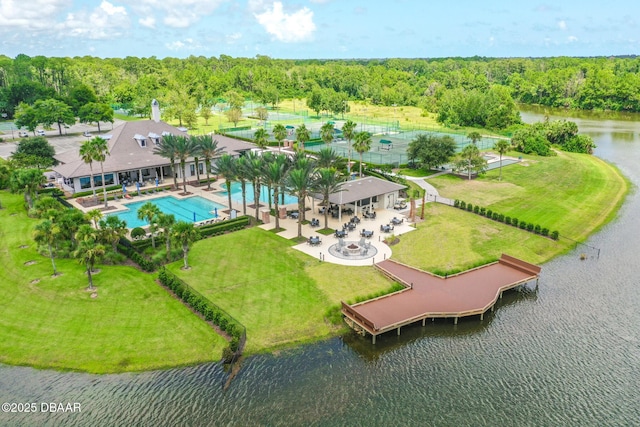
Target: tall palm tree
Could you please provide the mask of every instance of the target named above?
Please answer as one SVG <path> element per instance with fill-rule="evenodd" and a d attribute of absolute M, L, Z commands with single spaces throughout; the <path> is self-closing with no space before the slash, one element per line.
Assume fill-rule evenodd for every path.
<path fill-rule="evenodd" d="M 93 162 L 95 159 L 94 146 L 89 139 L 88 141 L 83 142 L 80 148 L 79 152 L 80 156 L 84 163 L 88 164 L 90 168 L 90 182 L 91 188 L 93 195 L 95 201 L 97 197 L 96 195 L 96 191 L 94 183 L 94 177 L 92 167 Z"/>
<path fill-rule="evenodd" d="M 296 135 L 297 147 L 298 151 L 304 151 L 304 143 L 310 140 L 311 136 L 309 129 L 305 126 L 304 122 L 296 128 Z"/>
<path fill-rule="evenodd" d="M 298 237 L 302 236 L 301 230 L 305 207 L 305 201 L 312 184 L 312 177 L 308 170 L 304 168 L 294 168 L 288 173 L 286 180 L 286 185 L 289 192 L 297 196 L 298 200 L 298 209 L 299 213 L 298 220 Z"/>
<path fill-rule="evenodd" d="M 120 239 L 126 235 L 127 231 L 126 221 L 120 219 L 116 216 L 109 216 L 99 221 L 100 229 L 100 235 L 105 242 L 111 245 L 114 252 L 117 251 L 117 246 Z"/>
<path fill-rule="evenodd" d="M 264 149 L 265 149 L 268 144 L 268 137 L 269 135 L 267 131 L 263 128 L 259 128 L 255 131 L 254 136 L 254 142 L 259 148 Z"/>
<path fill-rule="evenodd" d="M 343 135 L 347 140 L 348 144 L 348 155 L 347 166 L 348 174 L 351 175 L 351 158 L 352 150 L 351 141 L 355 136 L 355 131 L 357 124 L 351 120 L 347 120 L 343 125 L 342 129 Z"/>
<path fill-rule="evenodd" d="M 137 211 L 137 215 L 138 219 L 146 221 L 149 225 L 152 241 L 152 245 L 155 250 L 155 240 L 156 222 L 155 220 L 157 215 L 161 213 L 161 212 L 158 206 L 150 202 L 145 202 Z"/>
<path fill-rule="evenodd" d="M 324 147 L 318 151 L 316 155 L 316 167 L 332 167 L 336 169 L 336 170 L 340 170 L 344 168 L 346 163 L 346 159 L 338 154 L 332 147 Z"/>
<path fill-rule="evenodd" d="M 371 149 L 372 140 L 370 132 L 365 131 L 355 133 L 355 140 L 353 148 L 360 154 L 360 161 L 359 174 L 361 178 L 362 172 L 363 154 Z"/>
<path fill-rule="evenodd" d="M 222 153 L 224 147 L 218 147 L 218 141 L 213 139 L 212 135 L 203 135 L 199 137 L 200 153 L 204 159 L 205 163 L 207 182 L 207 190 L 211 190 L 210 179 L 211 161 Z"/>
<path fill-rule="evenodd" d="M 283 142 L 287 135 L 287 130 L 286 128 L 283 124 L 279 123 L 273 127 L 272 132 L 274 137 L 278 143 L 278 147 L 279 151 Z"/>
<path fill-rule="evenodd" d="M 58 238 L 60 231 L 60 227 L 49 220 L 45 220 L 39 224 L 34 228 L 33 237 L 38 244 L 47 245 L 49 254 L 52 264 L 54 277 L 57 273 L 58 275 L 54 258 L 53 246 Z"/>
<path fill-rule="evenodd" d="M 200 136 L 192 135 L 190 138 L 192 146 L 192 150 L 191 154 L 194 158 L 194 163 L 196 175 L 196 186 L 200 185 L 199 159 L 199 157 L 202 153 L 201 154 L 201 149 Z"/>
<path fill-rule="evenodd" d="M 231 185 L 232 181 L 236 179 L 236 162 L 235 158 L 228 154 L 224 154 L 219 158 L 217 159 L 213 167 L 214 174 L 221 175 L 225 178 L 226 189 L 227 187 L 228 205 L 230 210 L 234 208 L 232 206 Z"/>
<path fill-rule="evenodd" d="M 275 228 L 279 230 L 279 201 L 278 199 L 280 188 L 285 180 L 287 171 L 287 157 L 284 155 L 278 155 L 273 157 L 272 161 L 265 164 L 264 175 L 264 180 L 273 190 L 273 199 L 275 211 Z"/>
<path fill-rule="evenodd" d="M 256 221 L 259 221 L 259 211 L 260 201 L 261 185 L 263 177 L 263 166 L 264 162 L 262 157 L 251 150 L 244 158 L 246 161 L 246 173 L 253 186 L 254 197 L 255 213 Z"/>
<path fill-rule="evenodd" d="M 105 178 L 103 165 L 107 155 L 109 155 L 109 150 L 108 145 L 106 140 L 98 136 L 90 140 L 90 142 L 93 146 L 93 158 L 100 163 L 102 181 L 104 201 L 104 207 L 108 209 L 108 203 Z"/>
<path fill-rule="evenodd" d="M 197 149 L 196 145 L 194 140 L 188 137 L 184 136 L 177 136 L 175 143 L 175 157 L 179 162 L 181 170 L 183 182 L 183 190 L 184 194 L 187 194 L 186 185 L 186 163 L 189 158 L 193 156 Z"/>
<path fill-rule="evenodd" d="M 37 191 L 41 184 L 47 181 L 46 180 L 45 175 L 38 169 L 30 168 L 28 169 L 16 169 L 12 171 L 9 181 L 10 188 L 13 193 L 23 193 L 25 202 L 30 210 L 34 205 L 34 200 L 37 196 Z"/>
<path fill-rule="evenodd" d="M 246 158 L 244 157 L 239 157 L 234 161 L 235 167 L 235 178 L 240 182 L 242 198 L 243 208 L 243 215 L 246 215 L 246 184 L 248 180 L 250 180 L 248 173 L 248 167 Z"/>
<path fill-rule="evenodd" d="M 158 227 L 162 228 L 165 240 L 166 252 L 166 260 L 170 261 L 171 248 L 172 232 L 173 228 L 176 223 L 175 215 L 171 214 L 160 213 L 157 217 L 157 221 Z"/>
<path fill-rule="evenodd" d="M 78 259 L 79 262 L 85 264 L 89 283 L 88 289 L 93 290 L 94 288 L 92 277 L 93 268 L 96 262 L 103 257 L 105 253 L 105 249 L 103 245 L 97 243 L 96 234 L 96 230 L 94 230 L 89 226 L 89 230 L 85 230 L 82 226 L 76 234 L 76 239 L 78 242 L 76 250 L 73 252 L 73 256 Z"/>
<path fill-rule="evenodd" d="M 176 148 L 175 150 L 177 136 L 171 134 L 163 136 L 154 149 L 153 152 L 158 155 L 169 160 L 171 167 L 173 176 L 174 184 L 174 189 L 178 188 L 177 180 L 177 176 L 175 164 L 176 158 Z"/>
<path fill-rule="evenodd" d="M 499 139 L 494 145 L 494 149 L 499 152 L 500 158 L 500 163 L 499 180 L 502 180 L 502 159 L 504 154 L 511 148 L 511 144 L 506 140 L 502 139 Z"/>
<path fill-rule="evenodd" d="M 314 190 L 321 194 L 323 198 L 323 206 L 329 206 L 329 198 L 331 194 L 337 193 L 343 191 L 344 178 L 341 175 L 336 169 L 329 167 L 323 167 L 318 169 L 317 169 L 313 185 Z M 328 209 L 324 210 L 325 229 L 328 228 Z"/>
<path fill-rule="evenodd" d="M 99 209 L 92 209 L 85 213 L 85 215 L 89 221 L 93 221 L 94 226 L 97 230 L 98 228 L 98 222 L 103 216 L 103 212 Z"/>
<path fill-rule="evenodd" d="M 473 131 L 471 132 L 470 132 L 466 135 L 468 139 L 470 139 L 474 145 L 477 145 L 477 142 L 481 140 L 482 139 L 482 135 L 478 132 L 477 131 Z"/>
<path fill-rule="evenodd" d="M 182 245 L 184 266 L 183 265 L 183 269 L 189 269 L 188 260 L 188 253 L 190 249 L 190 245 L 194 242 L 200 238 L 200 234 L 199 230 L 195 228 L 193 223 L 179 221 L 174 225 L 173 230 L 173 238 Z"/>
<path fill-rule="evenodd" d="M 333 140 L 334 134 L 334 124 L 330 122 L 326 122 L 328 123 L 323 124 L 320 130 L 321 138 L 325 144 L 329 144 Z"/>

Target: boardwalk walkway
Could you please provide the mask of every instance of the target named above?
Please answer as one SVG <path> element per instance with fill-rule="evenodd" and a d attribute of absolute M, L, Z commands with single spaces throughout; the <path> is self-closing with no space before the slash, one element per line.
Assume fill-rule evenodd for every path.
<path fill-rule="evenodd" d="M 453 318 L 456 323 L 459 317 L 478 315 L 482 317 L 487 310 L 491 309 L 503 291 L 538 278 L 540 271 L 540 267 L 530 264 L 504 254 L 499 261 L 445 278 L 389 260 L 376 264 L 383 273 L 407 286 L 405 290 L 354 305 L 342 304 L 342 311 L 348 323 L 355 328 L 370 333 L 374 344 L 377 335 L 396 329 L 399 335 L 401 327 L 415 322 L 429 318 Z"/>

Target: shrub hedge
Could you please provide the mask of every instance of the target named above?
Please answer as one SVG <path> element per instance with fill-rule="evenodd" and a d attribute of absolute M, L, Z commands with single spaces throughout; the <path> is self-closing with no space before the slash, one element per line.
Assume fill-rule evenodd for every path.
<path fill-rule="evenodd" d="M 454 207 L 481 215 L 498 222 L 502 222 L 508 225 L 540 235 L 545 237 L 549 237 L 554 240 L 559 240 L 559 232 L 557 231 L 550 232 L 548 228 L 544 228 L 537 224 L 529 223 L 525 221 L 520 221 L 514 217 L 505 216 L 505 215 L 477 205 L 473 206 L 471 203 L 467 203 L 464 201 L 456 199 L 453 205 Z"/>
<path fill-rule="evenodd" d="M 162 267 L 159 272 L 158 277 L 161 283 L 169 289 L 186 304 L 199 313 L 207 320 L 215 324 L 230 336 L 230 350 L 237 355 L 242 352 L 246 338 L 246 329 L 243 325 L 224 310 L 205 297 L 169 271 Z"/>

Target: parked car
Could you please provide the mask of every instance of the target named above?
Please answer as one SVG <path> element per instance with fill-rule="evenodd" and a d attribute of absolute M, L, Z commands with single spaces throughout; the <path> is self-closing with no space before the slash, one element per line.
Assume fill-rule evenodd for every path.
<path fill-rule="evenodd" d="M 28 132 L 24 131 L 19 131 L 19 136 L 22 137 L 26 137 L 30 136 L 28 134 Z"/>
<path fill-rule="evenodd" d="M 44 130 L 37 130 L 36 132 L 37 136 L 44 136 L 46 135 Z"/>
<path fill-rule="evenodd" d="M 91 137 L 92 136 L 90 132 L 89 131 L 85 131 L 83 134 L 83 136 L 87 137 Z"/>

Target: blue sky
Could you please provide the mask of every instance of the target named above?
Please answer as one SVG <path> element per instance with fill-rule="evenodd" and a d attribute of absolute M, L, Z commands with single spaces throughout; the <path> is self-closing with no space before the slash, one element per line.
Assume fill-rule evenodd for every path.
<path fill-rule="evenodd" d="M 248 57 L 265 55 L 276 58 L 358 58 L 479 56 L 500 57 L 545 56 L 588 56 L 640 54 L 640 2 L 632 1 L 557 0 L 540 2 L 509 0 L 482 1 L 472 0 L 431 1 L 427 0 L 279 0 L 0 0 L 0 53 L 13 58 L 18 54 L 54 56 L 143 57 L 186 57 L 190 55 Z"/>

